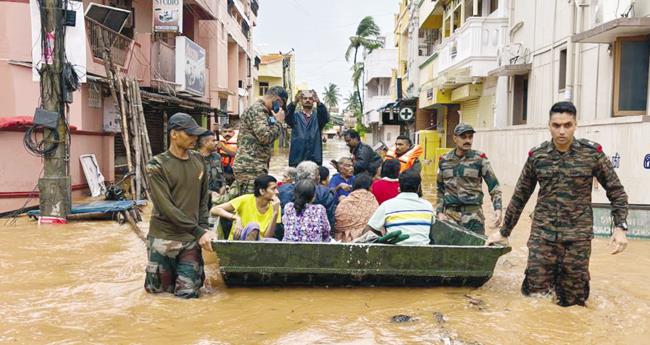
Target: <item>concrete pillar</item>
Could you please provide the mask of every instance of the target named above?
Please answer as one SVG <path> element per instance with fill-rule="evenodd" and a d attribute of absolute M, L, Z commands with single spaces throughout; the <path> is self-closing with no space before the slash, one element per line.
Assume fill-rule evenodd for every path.
<path fill-rule="evenodd" d="M 512 115 L 509 105 L 510 96 L 509 98 L 508 87 L 509 77 L 505 76 L 498 77 L 497 82 L 495 93 L 495 107 L 494 111 L 493 124 L 495 128 L 506 128 L 509 124 L 509 117 L 513 116 Z"/>

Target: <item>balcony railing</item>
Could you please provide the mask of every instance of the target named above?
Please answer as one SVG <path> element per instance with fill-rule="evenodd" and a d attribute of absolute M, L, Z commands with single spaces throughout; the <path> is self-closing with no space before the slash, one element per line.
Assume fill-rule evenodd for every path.
<path fill-rule="evenodd" d="M 171 83 L 175 82 L 175 67 L 176 63 L 175 58 L 175 47 L 160 40 L 152 42 L 151 57 L 152 79 L 155 81 L 171 82 Z"/>
<path fill-rule="evenodd" d="M 438 46 L 439 73 L 443 73 L 453 69 L 469 67 L 471 76 L 486 76 L 488 71 L 496 67 L 497 56 L 499 47 L 505 44 L 505 38 L 508 22 L 507 18 L 471 17 L 455 32 Z"/>
<path fill-rule="evenodd" d="M 91 19 L 86 17 L 86 30 L 93 57 L 103 61 L 104 47 L 110 47 L 109 52 L 113 63 L 121 67 L 126 67 L 129 56 L 132 48 L 133 40 L 112 30 L 105 26 Z"/>

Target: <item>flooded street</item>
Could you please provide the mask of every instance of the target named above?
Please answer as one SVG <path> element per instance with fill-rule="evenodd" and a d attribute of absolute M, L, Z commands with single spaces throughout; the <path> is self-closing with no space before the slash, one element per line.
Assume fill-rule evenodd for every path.
<path fill-rule="evenodd" d="M 493 279 L 480 288 L 226 288 L 218 276 L 216 264 L 207 265 L 208 282 L 201 299 L 183 300 L 168 296 L 153 296 L 145 293 L 143 286 L 146 257 L 145 246 L 127 226 L 111 222 L 77 222 L 64 226 L 39 226 L 24 217 L 15 226 L 0 226 L 0 271 L 0 344 L 249 344 L 417 344 L 650 344 L 650 241 L 633 240 L 623 255 L 611 256 L 605 239 L 594 240 L 591 264 L 591 296 L 587 307 L 561 308 L 542 298 L 526 298 L 519 293 L 527 252 L 525 245 L 530 223 L 527 216 L 522 218 L 511 239 L 513 251 L 499 259 Z M 325 146 L 324 162 L 348 153 L 343 141 L 331 140 Z M 280 175 L 286 163 L 286 154 L 273 157 L 272 173 Z M 416 321 L 403 323 L 390 323 L 391 317 L 399 314 L 411 315 Z M 425 186 L 427 199 L 435 195 L 433 180 L 429 176 Z M 513 186 L 504 186 L 505 201 L 509 200 Z M 491 213 L 486 209 L 489 222 Z"/>

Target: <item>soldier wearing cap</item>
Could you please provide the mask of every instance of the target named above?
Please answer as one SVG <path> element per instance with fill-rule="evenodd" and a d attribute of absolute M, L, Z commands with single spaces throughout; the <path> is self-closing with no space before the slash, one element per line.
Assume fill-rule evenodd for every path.
<path fill-rule="evenodd" d="M 461 123 L 455 127 L 453 139 L 455 144 L 455 149 L 440 157 L 437 179 L 437 218 L 441 220 L 451 219 L 460 225 L 474 232 L 481 234 L 485 234 L 484 217 L 482 210 L 483 195 L 482 188 L 482 180 L 486 181 L 495 212 L 495 227 L 500 226 L 502 214 L 502 199 L 500 185 L 486 155 L 482 152 L 471 149 L 475 130 L 468 124 Z"/>
<path fill-rule="evenodd" d="M 278 138 L 285 118 L 285 108 L 287 103 L 288 95 L 285 89 L 279 86 L 269 88 L 266 94 L 247 109 L 240 117 L 240 128 L 238 136 L 238 146 L 233 165 L 233 169 L 235 180 L 227 193 L 213 200 L 215 204 L 223 204 L 241 195 L 254 193 L 254 179 L 261 175 L 267 175 L 273 148 L 274 141 Z"/>
<path fill-rule="evenodd" d="M 574 139 L 574 133 L 577 127 L 575 106 L 569 102 L 557 102 L 549 111 L 549 129 L 553 140 L 544 142 L 530 151 L 506 212 L 503 227 L 488 238 L 487 244 L 496 243 L 507 244 L 507 238 L 517 223 L 524 208 L 538 183 L 540 187 L 536 206 L 533 215 L 531 232 L 527 245 L 529 249 L 527 266 L 521 290 L 524 295 L 555 293 L 556 303 L 562 306 L 584 305 L 589 296 L 589 263 L 593 233 L 593 218 L 591 198 L 594 176 L 604 188 L 611 203 L 614 228 L 610 243 L 614 248 L 612 254 L 617 254 L 626 248 L 627 214 L 628 198 L 611 162 L 603 152 L 601 145 L 585 139 Z"/>
<path fill-rule="evenodd" d="M 212 192 L 222 194 L 225 190 L 226 183 L 224 177 L 224 173 L 221 162 L 222 158 L 218 151 L 218 141 L 214 132 L 206 129 L 198 138 L 198 151 L 202 157 L 206 165 L 206 170 L 208 174 L 208 189 Z"/>
<path fill-rule="evenodd" d="M 152 293 L 168 292 L 183 298 L 195 298 L 199 296 L 199 290 L 204 281 L 204 267 L 201 248 L 211 251 L 211 241 L 216 238 L 214 232 L 208 230 L 209 201 L 208 176 L 203 159 L 199 153 L 192 150 L 196 146 L 197 137 L 207 130 L 200 127 L 190 115 L 183 113 L 176 113 L 168 120 L 170 143 L 168 150 L 152 158 L 146 168 L 153 206 L 147 243 L 148 261 L 144 286 L 147 292 Z"/>

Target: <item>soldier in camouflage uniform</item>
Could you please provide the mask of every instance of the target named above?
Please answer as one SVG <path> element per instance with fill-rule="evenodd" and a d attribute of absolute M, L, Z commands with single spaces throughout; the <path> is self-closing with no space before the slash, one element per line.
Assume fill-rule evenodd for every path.
<path fill-rule="evenodd" d="M 529 249 L 528 262 L 521 290 L 524 295 L 554 293 L 557 303 L 562 306 L 584 305 L 589 296 L 589 262 L 593 232 L 593 218 L 591 200 L 593 177 L 604 187 L 612 206 L 612 215 L 615 226 L 610 243 L 616 247 L 612 254 L 622 252 L 627 244 L 626 234 L 627 196 L 611 164 L 599 144 L 583 139 L 573 138 L 576 127 L 576 108 L 569 102 L 558 102 L 551 108 L 549 124 L 552 140 L 544 142 L 530 151 L 507 210 L 502 228 L 488 238 L 487 243 L 507 243 L 507 239 L 518 220 L 537 183 L 540 187 L 533 218 L 531 232 L 527 245 Z"/>
<path fill-rule="evenodd" d="M 273 149 L 273 143 L 278 137 L 282 128 L 281 125 L 284 121 L 285 114 L 284 109 L 289 96 L 283 87 L 276 86 L 270 88 L 265 95 L 248 108 L 240 117 L 240 128 L 238 136 L 238 147 L 233 166 L 235 181 L 226 194 L 214 200 L 216 204 L 222 204 L 244 194 L 253 194 L 254 190 L 253 183 L 257 176 L 268 174 L 269 165 Z"/>
<path fill-rule="evenodd" d="M 205 129 L 199 127 L 189 114 L 178 113 L 169 118 L 170 145 L 168 150 L 152 158 L 147 165 L 146 170 L 153 206 L 147 242 L 148 262 L 146 267 L 145 290 L 150 293 L 168 292 L 183 298 L 197 298 L 204 279 L 204 265 L 202 257 L 201 248 L 212 251 L 211 241 L 216 238 L 215 232 L 208 231 L 208 178 L 203 160 L 199 154 L 191 149 L 195 147 L 198 135 L 204 133 Z"/>
<path fill-rule="evenodd" d="M 482 180 L 486 181 L 496 215 L 495 227 L 499 226 L 501 221 L 502 198 L 500 186 L 495 174 L 492 169 L 487 157 L 484 153 L 471 149 L 473 138 L 475 131 L 470 125 L 461 123 L 455 127 L 454 136 L 455 149 L 440 157 L 437 179 L 437 217 L 441 220 L 451 219 L 460 225 L 479 234 L 485 234 L 484 217 L 482 210 L 483 195 L 482 186 Z"/>
<path fill-rule="evenodd" d="M 204 133 L 199 136 L 198 143 L 199 152 L 203 158 L 206 165 L 206 170 L 208 173 L 208 187 L 209 191 L 222 194 L 225 190 L 225 182 L 223 170 L 221 162 L 221 156 L 217 151 L 217 139 L 214 133 L 206 129 Z"/>

